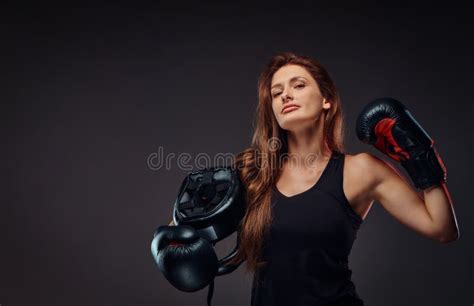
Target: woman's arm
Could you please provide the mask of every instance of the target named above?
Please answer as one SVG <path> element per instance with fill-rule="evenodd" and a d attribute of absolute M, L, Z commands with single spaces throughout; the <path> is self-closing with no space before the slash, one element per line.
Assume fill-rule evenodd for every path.
<path fill-rule="evenodd" d="M 423 191 L 424 196 L 424 201 L 432 217 L 436 222 L 441 233 L 441 242 L 447 242 L 454 241 L 459 239 L 459 231 L 451 197 L 445 183 L 427 189 Z"/>
<path fill-rule="evenodd" d="M 423 191 L 424 199 L 419 195 L 416 192 L 398 172 L 395 168 L 388 163 L 369 153 L 360 153 L 355 156 L 357 160 L 356 163 L 360 169 L 361 173 L 367 173 L 370 177 L 369 182 L 371 182 L 370 195 L 370 199 L 375 200 L 381 204 L 384 209 L 398 221 L 408 227 L 420 234 L 429 238 L 445 243 L 457 240 L 459 237 L 459 231 L 451 198 L 445 184 L 430 187 Z"/>

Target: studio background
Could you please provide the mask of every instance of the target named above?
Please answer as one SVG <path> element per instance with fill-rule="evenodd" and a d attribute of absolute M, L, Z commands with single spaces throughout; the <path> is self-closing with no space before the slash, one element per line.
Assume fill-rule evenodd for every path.
<path fill-rule="evenodd" d="M 355 119 L 364 105 L 376 97 L 390 96 L 402 101 L 431 136 L 448 170 L 448 182 L 461 234 L 460 240 L 445 245 L 421 236 L 398 223 L 376 202 L 359 230 L 349 261 L 357 291 L 367 305 L 472 305 L 472 138 L 472 24 L 464 7 L 324 7 L 304 2 L 271 2 L 257 5 L 219 2 L 191 6 L 179 3 L 149 6 L 29 7 L 6 5 L 2 7 L 2 88 L 1 95 L 2 151 L 2 194 L 0 210 L 0 304 L 119 305 L 206 305 L 207 289 L 194 293 L 180 292 L 169 284 L 155 265 L 150 250 L 151 235 L 159 225 L 168 224 L 179 185 L 188 171 L 179 167 L 175 157 L 168 168 L 151 169 L 147 159 L 162 148 L 164 155 L 187 153 L 193 158 L 188 164 L 194 170 L 199 152 L 212 157 L 224 153 L 235 154 L 250 145 L 257 94 L 257 76 L 273 54 L 284 50 L 315 57 L 326 67 L 334 80 L 341 96 L 345 125 L 347 154 L 369 152 L 387 160 L 376 150 L 359 142 L 355 134 Z M 213 305 L 249 305 L 252 276 L 245 273 L 243 265 L 233 273 L 216 279 Z M 216 246 L 219 255 L 224 255 L 233 247 L 235 239 L 233 235 Z"/>

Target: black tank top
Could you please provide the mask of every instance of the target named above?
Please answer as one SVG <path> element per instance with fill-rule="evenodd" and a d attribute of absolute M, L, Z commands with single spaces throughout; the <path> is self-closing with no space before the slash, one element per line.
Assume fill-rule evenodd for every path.
<path fill-rule="evenodd" d="M 272 189 L 272 206 L 273 220 L 263 242 L 262 260 L 268 262 L 266 266 L 256 271 L 253 279 L 251 301 L 251 306 L 302 306 L 331 305 L 360 306 L 364 304 L 357 293 L 355 286 L 351 279 L 352 272 L 348 265 L 348 258 L 358 230 L 363 221 L 350 205 L 343 191 L 343 170 L 345 155 L 334 150 L 319 179 L 310 189 L 290 197 L 285 196 L 274 185 Z"/>

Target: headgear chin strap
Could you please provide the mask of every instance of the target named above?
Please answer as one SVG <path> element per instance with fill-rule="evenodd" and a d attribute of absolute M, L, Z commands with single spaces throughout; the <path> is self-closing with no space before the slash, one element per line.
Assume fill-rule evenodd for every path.
<path fill-rule="evenodd" d="M 189 173 L 182 183 L 176 200 L 174 205 L 173 214 L 174 223 L 178 225 L 190 225 L 197 231 L 201 238 L 205 239 L 214 245 L 219 241 L 224 239 L 236 231 L 239 232 L 240 228 L 240 223 L 245 214 L 246 205 L 244 188 L 240 180 L 239 174 L 237 170 L 230 167 L 211 167 Z M 233 272 L 241 264 L 235 265 L 230 265 L 227 263 L 237 255 L 239 244 L 239 237 L 237 234 L 237 242 L 235 248 L 229 255 L 218 261 L 218 271 L 216 276 L 224 275 Z M 214 281 L 209 284 L 208 301 L 209 306 L 212 298 Z"/>

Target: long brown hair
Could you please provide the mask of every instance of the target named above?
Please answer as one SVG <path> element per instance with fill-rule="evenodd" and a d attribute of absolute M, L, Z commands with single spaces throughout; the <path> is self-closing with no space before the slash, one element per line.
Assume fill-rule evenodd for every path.
<path fill-rule="evenodd" d="M 265 234 L 272 220 L 271 207 L 271 199 L 272 187 L 276 182 L 281 172 L 281 168 L 268 165 L 276 165 L 281 156 L 288 152 L 286 131 L 281 128 L 278 124 L 272 110 L 272 99 L 270 91 L 271 81 L 274 73 L 280 68 L 286 65 L 293 64 L 300 65 L 310 73 L 319 86 L 322 95 L 332 106 L 323 112 L 324 119 L 323 130 L 323 141 L 331 151 L 344 152 L 343 138 L 343 118 L 339 96 L 334 83 L 325 68 L 316 60 L 308 56 L 301 56 L 287 51 L 273 56 L 264 68 L 258 79 L 258 101 L 251 147 L 240 152 L 235 156 L 234 165 L 239 169 L 240 177 L 246 191 L 247 208 L 238 233 L 238 238 L 240 243 L 238 255 L 230 263 L 239 263 L 246 261 L 246 272 L 253 272 L 266 263 L 260 260 Z"/>

